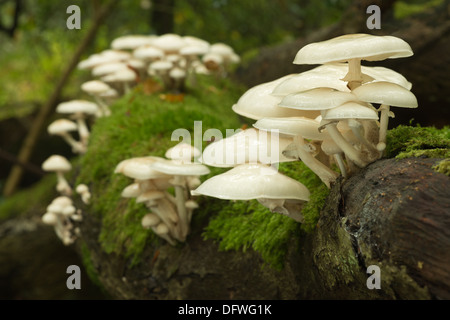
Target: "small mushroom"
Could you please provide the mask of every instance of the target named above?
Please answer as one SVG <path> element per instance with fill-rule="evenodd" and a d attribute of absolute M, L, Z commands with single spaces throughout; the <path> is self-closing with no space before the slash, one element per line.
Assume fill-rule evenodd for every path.
<path fill-rule="evenodd" d="M 57 191 L 64 195 L 69 196 L 72 194 L 72 189 L 67 181 L 64 176 L 64 173 L 69 172 L 72 168 L 71 164 L 65 157 L 58 155 L 51 155 L 48 159 L 44 161 L 42 165 L 42 169 L 46 171 L 55 172 L 57 176 L 57 188 L 56 186 Z"/>
<path fill-rule="evenodd" d="M 362 101 L 380 104 L 380 117 L 379 140 L 377 147 L 378 151 L 384 151 L 386 144 L 386 136 L 388 125 L 388 120 L 390 112 L 390 107 L 393 106 L 405 108 L 418 108 L 418 103 L 416 97 L 407 89 L 397 84 L 383 81 L 375 82 L 363 85 L 353 90 L 353 93 Z"/>
<path fill-rule="evenodd" d="M 189 222 L 188 215 L 185 204 L 188 199 L 186 199 L 185 190 L 188 186 L 184 177 L 189 176 L 195 176 L 206 175 L 211 171 L 205 166 L 200 164 L 190 163 L 179 163 L 166 159 L 155 161 L 155 162 L 151 164 L 151 168 L 162 173 L 173 176 L 173 183 L 175 191 L 175 197 L 177 205 L 177 210 L 180 220 L 181 234 L 183 239 L 186 237 L 189 231 Z"/>
<path fill-rule="evenodd" d="M 92 80 L 85 82 L 81 85 L 81 89 L 90 95 L 92 95 L 99 107 L 99 112 L 100 110 L 99 116 L 108 116 L 112 113 L 107 103 L 103 99 L 101 95 L 113 89 L 107 84 L 102 81 L 98 80 Z"/>
<path fill-rule="evenodd" d="M 76 187 L 75 191 L 79 194 L 81 195 L 82 200 L 85 204 L 89 204 L 91 196 L 88 186 L 84 184 L 80 184 Z"/>
<path fill-rule="evenodd" d="M 98 110 L 98 106 L 94 103 L 89 101 L 83 100 L 70 100 L 72 101 L 63 102 L 58 105 L 56 109 L 57 113 L 70 114 L 72 118 L 77 122 L 80 139 L 83 146 L 87 147 L 90 134 L 86 121 L 88 116 L 97 114 Z"/>
<path fill-rule="evenodd" d="M 77 125 L 75 122 L 65 119 L 58 119 L 51 123 L 48 127 L 48 133 L 52 135 L 56 135 L 60 136 L 71 146 L 74 153 L 86 153 L 86 147 L 81 142 L 77 141 L 70 135 L 69 131 L 77 131 Z"/>

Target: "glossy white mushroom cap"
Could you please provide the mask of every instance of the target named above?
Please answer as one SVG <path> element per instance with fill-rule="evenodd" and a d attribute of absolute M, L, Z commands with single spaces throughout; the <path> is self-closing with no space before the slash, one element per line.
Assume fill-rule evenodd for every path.
<path fill-rule="evenodd" d="M 43 223 L 49 225 L 56 225 L 58 220 L 57 214 L 56 214 L 53 212 L 46 212 L 41 218 Z"/>
<path fill-rule="evenodd" d="M 209 174 L 210 170 L 205 166 L 201 164 L 193 163 L 181 163 L 166 159 L 162 159 L 162 160 L 152 163 L 151 168 L 156 171 L 163 173 L 167 175 L 180 176 L 197 176 Z"/>
<path fill-rule="evenodd" d="M 123 62 L 112 62 L 110 63 L 102 64 L 93 68 L 91 72 L 92 76 L 95 77 L 102 77 L 115 72 L 120 71 L 118 70 L 128 69 L 127 64 Z"/>
<path fill-rule="evenodd" d="M 152 45 L 153 46 L 162 50 L 166 53 L 178 52 L 182 47 L 186 46 L 186 44 L 182 37 L 179 35 L 171 33 L 167 33 L 160 36 L 153 40 Z"/>
<path fill-rule="evenodd" d="M 246 200 L 266 198 L 271 199 L 288 199 L 308 201 L 310 193 L 308 189 L 298 181 L 280 173 L 272 167 L 261 164 L 242 164 L 222 174 L 217 175 L 205 181 L 196 189 L 190 192 L 195 196 L 202 195 L 229 200 Z"/>
<path fill-rule="evenodd" d="M 139 196 L 142 192 L 140 188 L 140 187 L 139 183 L 134 183 L 130 185 L 129 185 L 122 190 L 121 196 L 125 198 L 135 198 Z"/>
<path fill-rule="evenodd" d="M 378 120 L 378 114 L 374 108 L 368 106 L 361 103 L 351 101 L 344 104 L 338 107 L 331 109 L 327 110 L 323 116 L 323 121 L 338 120 L 350 119 L 363 120 Z"/>
<path fill-rule="evenodd" d="M 102 81 L 98 80 L 93 80 L 85 82 L 80 86 L 82 90 L 89 94 L 98 94 L 103 93 L 111 89 L 111 87 L 107 84 Z"/>
<path fill-rule="evenodd" d="M 306 139 L 317 140 L 322 140 L 329 137 L 328 133 L 325 131 L 320 132 L 318 128 L 320 127 L 320 121 L 313 119 L 302 117 L 289 117 L 285 118 L 264 118 L 259 120 L 252 125 L 259 130 L 278 130 L 280 134 L 288 135 L 293 136 L 299 135 Z"/>
<path fill-rule="evenodd" d="M 69 113 L 69 114 L 73 113 L 94 114 L 97 112 L 98 108 L 97 104 L 90 101 L 84 100 L 75 99 L 70 101 L 60 103 L 55 110 L 59 113 Z"/>
<path fill-rule="evenodd" d="M 204 164 L 216 167 L 230 167 L 245 163 L 253 163 L 258 162 L 267 164 L 271 164 L 290 161 L 294 160 L 286 157 L 281 152 L 292 142 L 291 138 L 284 137 L 274 132 L 261 131 L 254 128 L 243 130 L 223 139 L 214 142 L 210 144 L 204 149 L 201 160 Z"/>
<path fill-rule="evenodd" d="M 392 83 L 383 81 L 375 82 L 362 85 L 357 88 L 353 90 L 353 95 L 354 94 L 362 101 L 399 107 L 408 108 L 417 108 L 418 104 L 417 100 L 415 96 L 412 92 L 397 84 Z"/>
<path fill-rule="evenodd" d="M 102 81 L 109 82 L 131 82 L 136 81 L 137 76 L 135 72 L 128 68 L 124 68 L 126 69 L 121 69 L 114 72 L 106 75 L 101 78 Z"/>
<path fill-rule="evenodd" d="M 383 60 L 389 58 L 399 58 L 413 56 L 412 50 L 408 43 L 401 39 L 393 36 L 379 36 L 359 33 L 361 34 L 350 34 L 319 42 L 312 43 L 305 46 L 298 51 L 293 62 L 295 64 L 322 64 L 332 62 L 340 62 L 347 61 L 351 59 L 357 59 L 373 61 Z"/>
<path fill-rule="evenodd" d="M 128 177 L 141 180 L 161 178 L 167 177 L 167 175 L 153 169 L 152 166 L 155 162 L 160 161 L 165 159 L 156 157 L 149 156 L 151 157 L 137 157 L 124 160 L 119 163 L 116 167 L 114 173 L 120 173 Z"/>
<path fill-rule="evenodd" d="M 160 49 L 150 46 L 145 46 L 137 48 L 133 51 L 133 56 L 137 59 L 145 61 L 158 60 L 163 58 L 164 57 L 164 53 L 165 52 Z"/>
<path fill-rule="evenodd" d="M 115 39 L 111 42 L 111 48 L 115 49 L 116 50 L 130 50 L 135 49 L 141 46 L 147 45 L 151 45 L 151 44 L 154 40 L 156 37 L 152 36 L 142 35 L 125 35 L 127 36 L 122 36 Z"/>
<path fill-rule="evenodd" d="M 49 125 L 47 130 L 49 134 L 55 135 L 68 132 L 71 131 L 76 131 L 78 127 L 76 123 L 72 121 L 65 119 L 58 119 L 53 122 Z"/>
<path fill-rule="evenodd" d="M 141 223 L 144 228 L 149 228 L 157 226 L 161 221 L 161 220 L 157 215 L 152 213 L 147 213 L 142 219 Z"/>
<path fill-rule="evenodd" d="M 315 111 L 302 111 L 279 107 L 278 105 L 281 101 L 283 97 L 272 95 L 274 88 L 283 81 L 294 76 L 292 75 L 288 75 L 278 79 L 255 86 L 246 91 L 232 107 L 232 110 L 238 114 L 251 119 L 256 120 L 268 117 L 290 117 L 303 116 L 313 118 L 317 117 L 320 113 Z"/>
<path fill-rule="evenodd" d="M 297 109 L 302 110 L 313 110 L 317 111 L 330 109 L 341 105 L 346 102 L 353 101 L 357 101 L 358 99 L 355 95 L 350 92 L 344 92 L 336 90 L 332 88 L 317 88 L 297 93 L 290 94 L 286 96 L 280 101 L 279 106 L 285 108 Z"/>
<path fill-rule="evenodd" d="M 72 167 L 70 163 L 65 157 L 58 155 L 52 155 L 46 160 L 42 163 L 42 169 L 46 171 L 56 172 L 58 171 L 62 172 L 66 172 L 71 171 Z"/>
<path fill-rule="evenodd" d="M 199 157 L 201 155 L 201 151 L 189 144 L 181 142 L 175 146 L 170 148 L 166 151 L 165 156 L 166 157 L 173 160 L 178 160 L 186 162 L 190 162 L 195 158 Z"/>

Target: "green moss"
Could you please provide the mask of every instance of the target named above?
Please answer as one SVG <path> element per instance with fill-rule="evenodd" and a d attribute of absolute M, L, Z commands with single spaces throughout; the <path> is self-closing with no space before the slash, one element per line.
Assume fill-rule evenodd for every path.
<path fill-rule="evenodd" d="M 441 161 L 436 165 L 431 168 L 437 172 L 450 176 L 450 158 L 448 158 Z"/>
<path fill-rule="evenodd" d="M 92 193 L 91 211 L 103 222 L 99 240 L 106 252 L 123 254 L 131 259 L 132 263 L 138 262 L 139 256 L 149 242 L 162 240 L 155 236 L 152 231 L 143 229 L 140 222 L 148 210 L 141 204 L 136 204 L 133 199 L 120 198 L 121 191 L 133 181 L 121 175 L 114 174 L 114 169 L 119 162 L 128 158 L 144 156 L 163 156 L 166 150 L 179 141 L 171 141 L 172 132 L 177 129 L 186 129 L 191 132 L 192 139 L 194 139 L 194 121 L 202 121 L 202 135 L 208 128 L 217 128 L 225 134 L 225 128 L 235 129 L 241 126 L 236 114 L 231 111 L 231 107 L 245 90 L 241 87 L 232 84 L 226 79 L 214 82 L 208 77 L 199 77 L 199 84 L 197 88 L 189 90 L 182 101 L 170 101 L 159 94 L 145 95 L 139 87 L 129 94 L 123 97 L 111 107 L 113 112 L 112 116 L 98 119 L 93 128 L 88 152 L 80 159 L 81 169 L 76 182 L 90 185 Z M 203 147 L 208 142 L 203 141 Z"/>
<path fill-rule="evenodd" d="M 390 159 L 394 157 L 400 159 L 410 157 L 422 157 L 445 158 L 450 157 L 450 127 L 445 127 L 441 129 L 438 129 L 434 127 L 408 126 L 402 125 L 388 131 L 387 138 L 386 156 Z"/>
<path fill-rule="evenodd" d="M 102 284 L 98 277 L 98 275 L 95 267 L 91 259 L 90 251 L 89 250 L 87 245 L 83 242 L 80 246 L 81 257 L 83 262 L 83 265 L 89 278 L 98 288 L 102 288 Z"/>

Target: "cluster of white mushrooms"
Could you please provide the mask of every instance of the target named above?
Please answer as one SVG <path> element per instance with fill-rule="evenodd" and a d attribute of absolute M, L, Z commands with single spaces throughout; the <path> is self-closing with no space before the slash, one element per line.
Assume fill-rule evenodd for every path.
<path fill-rule="evenodd" d="M 191 36 L 181 36 L 174 34 L 165 34 L 160 36 L 150 35 L 129 35 L 117 38 L 111 44 L 111 48 L 92 55 L 78 64 L 79 69 L 90 70 L 94 79 L 81 84 L 81 90 L 91 96 L 94 101 L 79 99 L 62 102 L 56 108 L 57 113 L 67 115 L 68 119 L 64 118 L 58 119 L 51 123 L 47 129 L 49 134 L 62 137 L 72 149 L 73 153 L 82 155 L 87 152 L 90 134 L 89 124 L 95 123 L 97 118 L 111 115 L 110 105 L 122 95 L 128 93 L 133 86 L 150 77 L 162 82 L 164 89 L 176 92 L 183 91 L 188 80 L 193 87 L 196 83 L 195 75 L 199 73 L 226 76 L 231 65 L 240 61 L 239 57 L 230 46 L 223 43 L 215 43 L 211 44 L 204 40 Z M 167 166 L 175 166 L 178 172 L 174 177 L 176 198 L 169 197 L 169 193 L 165 190 L 165 199 L 142 200 L 150 195 L 151 181 L 140 187 L 146 194 L 140 194 L 138 201 L 143 201 L 154 212 L 166 212 L 173 220 L 167 220 L 164 215 L 158 217 L 162 223 L 151 224 L 157 218 L 147 215 L 143 223 L 146 228 L 152 227 L 155 232 L 173 243 L 173 238 L 183 242 L 188 232 L 190 217 L 197 204 L 190 199 L 190 190 L 201 184 L 197 176 L 209 172 L 206 167 L 199 165 L 187 165 L 184 158 L 180 159 L 176 158 L 171 162 L 166 162 Z M 55 210 L 56 206 L 52 202 L 43 218 L 44 223 L 55 226 L 56 233 L 65 244 L 71 244 L 76 238 L 73 232 L 73 225 L 71 221 L 81 221 L 80 210 L 75 210 L 76 214 L 65 214 Z M 64 205 L 73 207 L 70 197 L 73 195 L 73 189 L 63 175 L 72 169 L 69 161 L 61 155 L 52 155 L 42 165 L 43 170 L 57 173 L 58 182 L 56 189 L 62 195 L 54 200 L 59 204 L 62 196 Z M 86 184 L 79 184 L 75 190 L 85 204 L 89 204 L 91 195 Z M 184 190 L 184 196 L 180 192 L 185 186 L 191 189 Z M 72 131 L 78 136 L 78 140 L 73 136 Z M 168 235 L 163 236 L 165 227 Z M 170 178 L 170 174 L 160 173 Z M 156 181 L 164 181 L 162 177 Z"/>
<path fill-rule="evenodd" d="M 302 222 L 301 204 L 310 197 L 306 187 L 299 182 L 281 174 L 274 168 L 279 162 L 302 160 L 329 188 L 341 173 L 344 178 L 382 157 L 386 144 L 386 134 L 389 117 L 394 117 L 389 107 L 417 108 L 418 104 L 414 95 L 410 92 L 411 84 L 400 74 L 387 68 L 361 66 L 361 60 L 376 61 L 391 58 L 410 57 L 413 53 L 409 45 L 401 39 L 391 36 L 377 36 L 365 34 L 351 34 L 308 45 L 299 50 L 293 64 L 321 64 L 313 69 L 299 74 L 293 74 L 249 88 L 231 109 L 240 115 L 255 120 L 253 127 L 211 144 L 203 152 L 202 163 L 212 166 L 233 167 L 229 171 L 211 178 L 192 191 L 192 195 L 202 195 L 231 200 L 245 200 L 256 199 L 272 211 L 281 213 Z"/>
<path fill-rule="evenodd" d="M 175 240 L 183 242 L 188 234 L 193 212 L 199 205 L 192 200 L 189 192 L 200 185 L 199 176 L 209 174 L 209 169 L 200 163 L 193 163 L 193 159 L 200 155 L 200 150 L 186 143 L 180 143 L 166 151 L 166 158 L 150 156 L 127 159 L 120 162 L 115 169 L 115 173 L 119 173 L 134 179 L 134 183 L 126 187 L 121 194 L 123 198 L 135 198 L 137 203 L 143 203 L 150 212 L 145 215 L 142 220 L 142 226 L 147 229 L 151 228 L 154 232 L 172 245 L 176 244 Z M 169 191 L 174 188 L 174 195 Z"/>
<path fill-rule="evenodd" d="M 113 98 L 118 95 L 129 92 L 130 88 L 142 81 L 150 77 L 161 82 L 165 90 L 179 92 L 184 90 L 186 81 L 190 81 L 193 86 L 196 82 L 195 74 L 199 73 L 225 76 L 231 65 L 239 62 L 240 58 L 229 45 L 222 43 L 210 43 L 205 40 L 191 36 L 181 36 L 170 32 L 159 36 L 153 35 L 128 35 L 120 37 L 112 41 L 111 48 L 93 55 L 79 63 L 79 69 L 89 69 L 95 79 L 82 85 L 83 90 L 94 96 L 98 104 L 103 108 L 106 113 L 110 112 L 103 98 L 108 97 Z"/>
<path fill-rule="evenodd" d="M 82 218 L 81 210 L 75 207 L 71 198 L 73 191 L 70 185 L 64 176 L 65 173 L 69 172 L 72 168 L 71 164 L 65 157 L 58 155 L 53 155 L 43 162 L 42 166 L 43 170 L 56 173 L 57 177 L 57 184 L 56 189 L 60 195 L 57 197 L 47 206 L 46 211 L 42 218 L 43 223 L 53 226 L 57 235 L 64 245 L 70 245 L 75 241 L 80 232 L 79 228 L 74 227 L 73 221 L 81 222 Z M 79 184 L 76 189 L 76 192 L 82 196 L 82 201 L 89 204 L 90 195 L 87 185 Z"/>
<path fill-rule="evenodd" d="M 78 64 L 79 69 L 90 70 L 93 79 L 81 84 L 81 90 L 91 96 L 94 101 L 77 99 L 60 103 L 56 108 L 56 112 L 67 115 L 70 119 L 57 119 L 48 128 L 48 134 L 61 136 L 71 147 L 74 153 L 82 154 L 86 152 L 89 139 L 89 132 L 88 123 L 100 117 L 109 116 L 111 112 L 110 105 L 118 98 L 129 91 L 133 86 L 149 77 L 152 77 L 162 82 L 165 90 L 174 91 L 182 91 L 188 78 L 193 86 L 196 82 L 195 75 L 198 73 L 225 76 L 232 64 L 239 62 L 239 57 L 229 45 L 222 43 L 210 43 L 202 39 L 191 36 L 182 36 L 170 33 L 159 36 L 153 35 L 129 35 L 120 37 L 112 41 L 111 48 L 92 55 Z M 72 136 L 71 132 L 76 132 L 79 137 L 79 141 Z"/>

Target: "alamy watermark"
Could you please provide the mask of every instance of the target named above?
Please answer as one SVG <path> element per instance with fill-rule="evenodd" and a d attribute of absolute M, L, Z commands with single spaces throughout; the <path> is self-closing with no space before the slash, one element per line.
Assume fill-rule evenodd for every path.
<path fill-rule="evenodd" d="M 67 7 L 66 12 L 68 14 L 72 14 L 67 18 L 66 23 L 67 28 L 71 30 L 76 29 L 81 29 L 81 10 L 79 6 L 75 5 L 71 5 Z"/>
<path fill-rule="evenodd" d="M 263 130 L 249 129 L 245 130 L 241 129 L 225 129 L 225 139 L 220 129 L 210 128 L 203 132 L 202 121 L 194 121 L 193 137 L 189 130 L 182 128 L 175 129 L 171 135 L 171 141 L 176 141 L 190 145 L 193 145 L 201 154 L 202 162 L 206 164 L 222 166 L 220 165 L 231 164 L 236 165 L 246 163 L 256 163 L 256 162 L 277 165 L 280 161 L 281 154 L 279 130 L 275 129 L 269 131 Z M 206 148 L 203 151 L 203 142 L 214 142 L 218 143 L 215 148 Z M 195 158 L 194 161 L 199 162 Z"/>
<path fill-rule="evenodd" d="M 75 265 L 71 265 L 67 267 L 66 272 L 68 274 L 72 274 L 67 278 L 66 283 L 67 288 L 71 290 L 76 289 L 81 289 L 81 271 L 79 266 Z"/>
<path fill-rule="evenodd" d="M 366 24 L 367 28 L 371 30 L 374 29 L 381 29 L 381 10 L 379 6 L 375 5 L 371 5 L 367 7 L 366 12 L 367 14 L 371 14 L 368 18 L 366 22 Z"/>
<path fill-rule="evenodd" d="M 381 289 L 381 271 L 378 265 L 371 265 L 367 268 L 366 272 L 367 274 L 371 274 L 368 278 L 366 282 L 366 285 L 368 289 Z"/>

